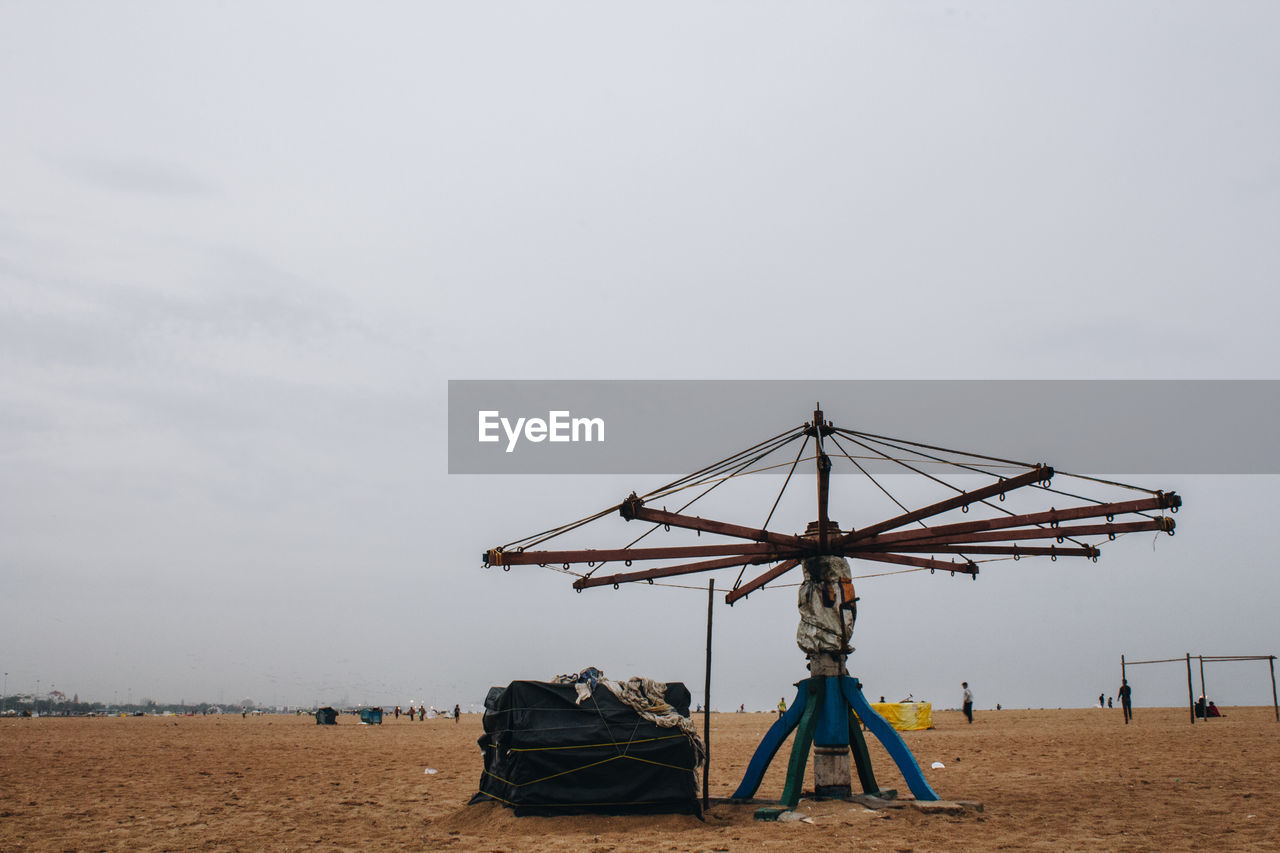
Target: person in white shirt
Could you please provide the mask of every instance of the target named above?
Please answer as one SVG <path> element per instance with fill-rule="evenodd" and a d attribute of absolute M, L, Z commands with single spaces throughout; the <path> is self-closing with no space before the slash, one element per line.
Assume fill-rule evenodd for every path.
<path fill-rule="evenodd" d="M 969 723 L 973 723 L 973 695 L 966 682 L 962 682 L 963 694 L 963 700 L 962 709 Z"/>

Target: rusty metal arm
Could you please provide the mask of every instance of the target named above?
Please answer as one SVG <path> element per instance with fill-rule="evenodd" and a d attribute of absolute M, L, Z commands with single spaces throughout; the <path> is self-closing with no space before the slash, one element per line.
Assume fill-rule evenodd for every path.
<path fill-rule="evenodd" d="M 799 565 L 802 561 L 798 559 L 790 559 L 770 569 L 758 577 L 729 592 L 725 599 L 726 603 L 731 605 L 736 601 L 763 587 L 770 582 Z"/>
<path fill-rule="evenodd" d="M 486 552 L 485 563 L 490 566 L 541 565 L 577 563 L 601 563 L 613 561 L 635 561 L 740 555 L 764 555 L 777 553 L 777 546 L 770 544 L 729 543 L 721 545 L 681 546 L 626 549 L 596 549 L 553 551 L 505 551 L 494 549 Z"/>
<path fill-rule="evenodd" d="M 954 545 L 941 544 L 935 545 L 918 545 L 912 544 L 891 548 L 893 553 L 959 554 L 1025 556 L 1074 556 L 1094 558 L 1101 555 L 1100 549 L 1091 546 L 1077 547 L 1072 546 L 1062 547 L 1055 546 L 1043 547 L 1032 546 Z M 888 553 L 871 549 L 849 549 L 843 556 L 856 558 L 865 553 Z"/>
<path fill-rule="evenodd" d="M 960 572 L 976 576 L 979 571 L 978 566 L 971 561 L 964 563 L 954 563 L 889 553 L 877 553 L 860 552 L 848 554 L 849 558 L 891 563 L 935 570 L 953 572 Z"/>
<path fill-rule="evenodd" d="M 640 499 L 633 496 L 623 503 L 620 508 L 620 514 L 628 521 L 632 519 L 739 538 L 757 542 L 766 542 L 781 546 L 809 550 L 813 544 L 798 536 L 774 533 L 766 530 L 747 527 L 645 507 Z"/>
<path fill-rule="evenodd" d="M 984 531 L 914 540 L 909 543 L 874 543 L 846 549 L 844 553 L 854 557 L 854 551 L 872 552 L 900 550 L 908 544 L 912 547 L 955 544 L 1012 541 L 1018 540 L 1055 538 L 1061 540 L 1074 537 L 1101 535 L 1111 536 L 1125 533 L 1151 531 L 1163 531 L 1172 534 L 1176 526 L 1174 520 L 1168 517 L 1159 517 L 1138 522 L 1088 525 L 1062 526 L 1054 528 L 1042 528 Z"/>
<path fill-rule="evenodd" d="M 845 546 L 874 536 L 882 532 L 896 528 L 995 496 L 1035 483 L 1047 481 L 1053 477 L 1054 470 L 1047 466 L 1038 466 L 1034 470 L 972 491 L 964 492 L 945 500 L 898 516 L 846 535 L 837 542 L 837 546 Z"/>
<path fill-rule="evenodd" d="M 990 530 L 1046 524 L 1054 524 L 1064 521 L 1113 516 L 1151 510 L 1176 509 L 1181 506 L 1181 498 L 1175 493 L 1163 493 L 1154 497 L 1134 500 L 1063 509 L 1051 509 L 1046 511 L 949 524 L 915 530 L 890 532 L 858 542 L 859 547 L 900 543 L 912 543 L 924 539 L 934 540 L 941 537 Z"/>
<path fill-rule="evenodd" d="M 574 589 L 582 589 L 599 586 L 612 585 L 641 580 L 646 580 L 718 569 L 741 565 L 761 564 L 775 561 L 784 555 L 776 553 L 770 555 L 748 556 L 738 556 L 618 574 L 579 578 L 573 582 Z"/>

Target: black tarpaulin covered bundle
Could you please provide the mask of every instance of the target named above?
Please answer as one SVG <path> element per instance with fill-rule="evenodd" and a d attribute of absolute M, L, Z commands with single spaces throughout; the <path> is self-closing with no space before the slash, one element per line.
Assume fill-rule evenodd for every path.
<path fill-rule="evenodd" d="M 574 685 L 518 680 L 488 702 L 483 722 L 486 733 L 478 740 L 485 759 L 479 790 L 471 803 L 493 799 L 512 807 L 517 815 L 593 813 L 699 813 L 696 769 L 700 762 L 700 749 L 694 738 L 677 728 L 657 725 L 620 700 L 603 684 L 597 684 L 580 703 Z M 682 683 L 667 683 L 664 698 L 681 716 L 688 717 L 690 694 Z"/>

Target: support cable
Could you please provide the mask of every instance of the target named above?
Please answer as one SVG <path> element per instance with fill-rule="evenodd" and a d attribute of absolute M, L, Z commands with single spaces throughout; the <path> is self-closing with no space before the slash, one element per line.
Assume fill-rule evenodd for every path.
<path fill-rule="evenodd" d="M 900 460 L 895 460 L 877 449 L 866 444 L 853 437 L 850 431 L 840 431 L 855 443 L 879 455 L 931 480 L 963 494 L 964 490 L 958 487 Z M 1018 514 L 987 500 L 980 500 L 981 504 L 1010 516 Z M 1093 547 L 1071 537 L 1063 537 L 1067 540 L 1082 547 Z M 989 476 L 1000 477 L 988 472 L 981 472 Z M 1036 524 L 1042 529 L 1046 529 L 1043 524 Z M 1029 469 L 1034 470 L 1036 466 L 1032 465 Z"/>
<path fill-rule="evenodd" d="M 833 433 L 831 436 L 832 440 L 840 450 L 842 454 L 852 462 L 858 469 L 865 476 L 905 513 L 910 513 L 909 509 L 899 501 L 873 476 L 845 450 Z M 917 519 L 916 523 L 926 530 L 930 529 L 930 525 L 921 519 Z M 961 553 L 960 556 L 967 561 L 972 562 L 966 554 Z"/>
<path fill-rule="evenodd" d="M 766 529 L 796 469 L 803 456 L 810 437 L 806 433 L 805 438 L 774 502 L 764 522 L 760 525 L 760 529 Z M 732 589 L 736 590 L 740 585 L 747 564 L 743 564 L 734 583 Z"/>
<path fill-rule="evenodd" d="M 767 449 L 756 456 L 741 463 L 736 471 L 728 476 L 720 479 L 708 488 L 677 509 L 677 513 L 682 513 L 694 503 L 727 481 L 742 474 L 744 470 L 802 435 L 804 433 L 797 433 L 773 447 Z M 656 523 L 646 531 L 622 548 L 628 549 L 664 525 Z M 606 565 L 607 561 L 600 563 L 589 571 L 584 577 L 590 577 Z"/>
<path fill-rule="evenodd" d="M 931 456 L 918 451 L 912 451 L 894 444 L 886 440 L 876 442 L 894 449 L 917 453 L 932 461 L 940 462 L 948 464 L 988 476 L 999 477 L 999 474 L 980 468 L 953 461 Z M 1049 486 L 1033 483 L 1032 487 L 1048 492 L 1099 505 L 1108 502 L 1106 501 L 1068 492 Z M 1059 472 L 1055 468 L 1055 476 L 1065 476 L 1091 480 L 1110 485 L 1122 487 L 1154 495 L 1158 492 L 1137 487 L 1090 477 Z M 1135 511 L 1134 514 L 1150 519 L 1157 517 L 1142 511 Z M 890 457 L 885 457 L 897 462 L 901 461 Z"/>

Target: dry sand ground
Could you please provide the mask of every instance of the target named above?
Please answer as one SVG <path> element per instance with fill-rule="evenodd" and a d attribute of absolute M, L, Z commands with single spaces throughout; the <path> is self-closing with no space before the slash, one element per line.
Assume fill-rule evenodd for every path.
<path fill-rule="evenodd" d="M 905 810 L 871 812 L 849 802 L 801 802 L 811 822 L 756 823 L 751 806 L 714 805 L 704 822 L 689 816 L 517 818 L 495 804 L 466 806 L 480 773 L 480 717 L 362 726 L 348 715 L 335 727 L 320 727 L 307 717 L 0 719 L 0 850 L 366 850 L 603 851 L 796 849 L 800 845 L 815 850 L 1280 850 L 1280 728 L 1270 708 L 1226 708 L 1227 718 L 1190 726 L 1185 710 L 1139 708 L 1134 724 L 1125 726 L 1118 710 L 980 712 L 971 726 L 956 712 L 935 713 L 936 730 L 905 735 L 933 786 L 943 798 L 981 800 L 986 809 L 959 815 L 927 815 Z M 772 715 L 713 714 L 712 796 L 730 795 Z M 907 790 L 887 756 L 872 739 L 873 761 L 881 785 Z M 786 747 L 760 789 L 763 797 L 780 795 Z"/>

